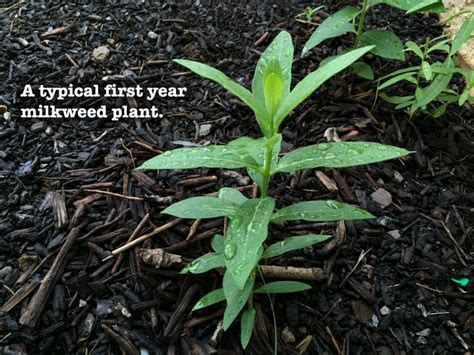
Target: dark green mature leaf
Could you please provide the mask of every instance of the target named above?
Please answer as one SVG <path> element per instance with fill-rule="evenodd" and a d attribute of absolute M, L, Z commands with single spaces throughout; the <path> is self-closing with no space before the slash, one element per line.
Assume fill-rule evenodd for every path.
<path fill-rule="evenodd" d="M 451 56 L 455 54 L 460 48 L 465 41 L 469 38 L 474 30 L 474 14 L 470 14 L 472 15 L 463 23 L 461 27 L 457 32 L 451 46 L 450 54 Z"/>
<path fill-rule="evenodd" d="M 309 39 L 305 44 L 301 55 L 302 57 L 310 50 L 325 40 L 331 38 L 337 37 L 350 32 L 356 32 L 352 21 L 360 12 L 357 8 L 349 6 L 338 11 L 327 18 L 323 21 L 313 33 Z"/>
<path fill-rule="evenodd" d="M 291 36 L 287 31 L 281 31 L 266 49 L 258 61 L 252 84 L 252 91 L 258 103 L 265 103 L 265 110 L 268 114 L 267 118 L 271 119 L 277 108 L 282 96 L 286 96 L 290 93 L 291 75 L 291 71 L 294 51 Z M 267 122 L 270 126 L 272 122 Z"/>
<path fill-rule="evenodd" d="M 352 66 L 352 68 L 357 75 L 365 79 L 372 80 L 374 79 L 374 73 L 371 67 L 365 63 L 363 62 L 355 62 Z"/>
<path fill-rule="evenodd" d="M 224 251 L 224 240 L 225 240 L 224 236 L 220 235 L 221 234 L 216 234 L 211 240 L 211 246 L 214 251 L 222 254 Z"/>
<path fill-rule="evenodd" d="M 239 210 L 238 205 L 226 200 L 213 197 L 201 196 L 186 199 L 176 203 L 163 210 L 162 213 L 171 215 L 182 218 L 191 218 L 195 219 L 206 218 L 212 218 L 235 215 Z"/>
<path fill-rule="evenodd" d="M 338 142 L 336 143 L 323 143 L 312 145 L 297 149 L 284 155 L 273 172 L 292 172 L 297 170 L 324 167 L 329 167 L 336 168 L 362 165 L 381 161 L 395 158 L 411 153 L 401 148 L 370 142 Z"/>
<path fill-rule="evenodd" d="M 362 56 L 374 47 L 370 46 L 368 47 L 358 48 L 335 58 L 315 71 L 307 75 L 304 79 L 299 82 L 287 97 L 281 103 L 277 112 L 274 117 L 274 127 L 277 129 L 285 117 L 296 107 L 327 80 L 339 72 L 345 69 Z"/>
<path fill-rule="evenodd" d="M 275 257 L 283 254 L 287 252 L 295 250 L 304 248 L 324 241 L 332 237 L 331 236 L 325 235 L 319 235 L 309 234 L 307 235 L 290 237 L 282 241 L 272 244 L 267 248 L 265 249 L 263 254 L 261 258 L 264 259 Z"/>
<path fill-rule="evenodd" d="M 378 90 L 382 90 L 395 84 L 403 80 L 408 81 L 416 85 L 416 81 L 415 77 L 416 73 L 411 72 L 407 72 L 396 76 L 391 78 L 385 82 L 381 84 L 378 88 Z"/>
<path fill-rule="evenodd" d="M 205 64 L 193 61 L 181 59 L 174 59 L 175 62 L 189 69 L 195 73 L 203 77 L 211 80 L 217 83 L 243 101 L 247 106 L 253 110 L 257 118 L 258 123 L 262 131 L 266 135 L 270 134 L 270 128 L 268 123 L 265 119 L 265 114 L 254 96 L 249 90 L 235 82 L 223 73 L 220 71 Z"/>
<path fill-rule="evenodd" d="M 248 200 L 240 206 L 239 213 L 231 217 L 225 241 L 225 247 L 224 252 L 227 271 L 231 274 L 238 286 L 242 288 L 258 261 L 260 256 L 260 248 L 268 233 L 268 226 L 274 207 L 275 201 L 271 198 L 267 197 L 262 199 L 256 199 Z"/>
<path fill-rule="evenodd" d="M 283 208 L 273 214 L 272 221 L 304 220 L 318 222 L 328 221 L 349 220 L 370 219 L 375 217 L 367 211 L 355 206 L 332 200 L 319 200 L 315 201 L 307 201 L 294 204 Z"/>
<path fill-rule="evenodd" d="M 210 292 L 204 296 L 196 303 L 192 309 L 192 311 L 195 311 L 212 305 L 225 300 L 225 296 L 222 288 Z"/>
<path fill-rule="evenodd" d="M 453 73 L 449 74 L 438 74 L 428 87 L 424 88 L 418 88 L 416 92 L 416 106 L 421 108 L 425 106 L 437 98 L 449 84 L 451 80 Z M 454 66 L 452 60 L 448 57 L 445 62 L 448 67 Z"/>
<path fill-rule="evenodd" d="M 224 267 L 225 263 L 224 257 L 222 253 L 208 253 L 194 260 L 183 268 L 180 273 L 185 274 L 189 272 L 195 274 L 200 274 L 216 268 Z"/>
<path fill-rule="evenodd" d="M 375 47 L 370 51 L 374 54 L 387 59 L 405 60 L 404 47 L 402 42 L 393 32 L 385 30 L 372 30 L 365 32 L 360 36 L 360 40 L 361 44 L 366 45 L 375 45 Z"/>
<path fill-rule="evenodd" d="M 247 201 L 249 199 L 246 197 L 238 190 L 237 189 L 224 187 L 219 190 L 218 198 L 221 199 L 231 202 L 235 204 L 240 205 Z"/>
<path fill-rule="evenodd" d="M 252 293 L 255 278 L 254 275 L 250 275 L 246 281 L 242 289 L 235 281 L 229 270 L 227 270 L 224 275 L 223 284 L 224 293 L 227 301 L 227 306 L 224 313 L 223 325 L 223 329 L 227 330 L 228 328 L 236 318 L 245 305 Z"/>
<path fill-rule="evenodd" d="M 381 2 L 389 5 L 406 11 L 410 11 L 410 9 L 414 9 L 410 12 L 442 12 L 446 10 L 441 0 L 439 0 L 435 3 L 432 2 L 432 0 L 383 0 Z M 416 8 L 420 3 L 424 5 L 423 7 L 416 9 Z"/>
<path fill-rule="evenodd" d="M 302 282 L 292 281 L 277 281 L 273 282 L 267 283 L 253 292 L 258 293 L 274 294 L 283 293 L 289 293 L 298 292 L 311 289 L 311 286 L 307 284 Z"/>
<path fill-rule="evenodd" d="M 241 344 L 244 350 L 247 346 L 249 342 L 255 325 L 256 313 L 255 309 L 249 309 L 245 311 L 244 311 L 241 317 Z"/>
<path fill-rule="evenodd" d="M 249 158 L 245 156 L 240 156 L 231 151 L 228 146 L 218 145 L 214 146 L 193 148 L 181 148 L 165 152 L 150 159 L 144 162 L 137 170 L 158 169 L 188 169 L 205 167 L 208 168 L 225 168 L 229 169 L 240 168 L 249 166 L 258 167 L 247 160 Z"/>

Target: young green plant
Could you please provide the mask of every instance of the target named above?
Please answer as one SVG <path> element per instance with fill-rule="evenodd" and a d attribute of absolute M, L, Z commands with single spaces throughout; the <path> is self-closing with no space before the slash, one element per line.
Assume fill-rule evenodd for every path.
<path fill-rule="evenodd" d="M 304 17 L 306 17 L 306 22 L 307 24 L 311 24 L 312 21 L 314 16 L 316 12 L 320 10 L 325 7 L 323 6 L 319 6 L 317 7 L 311 8 L 313 7 L 306 7 L 305 11 L 296 15 L 295 18 Z"/>
<path fill-rule="evenodd" d="M 301 56 L 305 55 L 313 48 L 325 40 L 343 35 L 352 32 L 355 36 L 353 48 L 357 48 L 363 46 L 373 45 L 372 53 L 383 58 L 398 60 L 405 60 L 402 41 L 392 31 L 379 29 L 368 30 L 364 32 L 364 22 L 367 11 L 373 6 L 379 4 L 384 4 L 404 10 L 407 14 L 415 12 L 440 12 L 445 10 L 441 0 L 424 0 L 420 1 L 406 0 L 363 0 L 360 9 L 352 6 L 345 7 L 325 19 L 321 24 L 314 32 L 304 46 Z M 374 80 L 374 74 L 370 66 L 360 60 L 352 64 L 352 69 L 357 75 L 370 80 Z M 353 23 L 358 15 L 357 29 Z M 324 65 L 327 61 L 322 62 Z"/>
<path fill-rule="evenodd" d="M 205 64 L 187 60 L 174 61 L 201 76 L 216 82 L 243 101 L 254 113 L 263 137 L 256 139 L 248 137 L 240 137 L 224 145 L 175 149 L 161 154 L 143 163 L 138 169 L 179 169 L 206 168 L 247 169 L 249 175 L 260 188 L 260 198 L 249 199 L 237 190 L 230 188 L 221 188 L 217 197 L 194 197 L 175 203 L 162 212 L 176 217 L 197 219 L 227 217 L 230 221 L 224 236 L 216 234 L 211 243 L 213 252 L 203 255 L 185 267 L 182 272 L 200 273 L 215 269 L 225 269 L 222 287 L 207 294 L 194 306 L 195 310 L 226 300 L 227 305 L 224 313 L 223 326 L 226 330 L 238 316 L 244 307 L 248 305 L 241 317 L 241 341 L 243 348 L 247 346 L 255 323 L 254 294 L 295 292 L 310 289 L 309 284 L 293 281 L 278 281 L 260 285 L 257 277 L 259 261 L 277 257 L 289 251 L 310 246 L 327 239 L 325 235 L 294 236 L 268 246 L 266 242 L 270 223 L 296 220 L 321 221 L 353 220 L 373 218 L 370 213 L 355 206 L 332 200 L 304 201 L 275 210 L 275 199 L 267 195 L 271 176 L 280 173 L 291 173 L 301 169 L 324 168 L 338 168 L 371 163 L 403 156 L 409 152 L 400 148 L 369 142 L 322 143 L 297 149 L 279 158 L 282 136 L 279 129 L 284 119 L 304 100 L 327 80 L 350 65 L 374 47 L 369 46 L 356 49 L 334 59 L 325 66 L 309 74 L 291 90 L 293 51 L 292 37 L 285 31 L 279 33 L 262 55 L 257 64 L 250 91 L 232 80 L 220 71 Z"/>
<path fill-rule="evenodd" d="M 395 104 L 395 109 L 406 109 L 412 118 L 422 112 L 436 118 L 442 116 L 446 111 L 448 105 L 452 103 L 463 105 L 466 101 L 473 102 L 473 97 L 469 94 L 474 86 L 474 71 L 456 66 L 455 56 L 460 47 L 470 36 L 474 30 L 474 14 L 470 15 L 462 25 L 452 41 L 446 35 L 432 39 L 427 39 L 423 45 L 418 45 L 410 40 L 406 44 L 406 51 L 412 51 L 420 59 L 420 65 L 398 70 L 381 78 L 382 82 L 378 87 L 378 92 L 383 91 L 402 81 L 408 83 L 413 89 L 411 94 L 403 96 L 388 95 L 383 92 L 379 94 L 381 98 L 390 103 Z M 455 73 L 463 74 L 466 84 L 463 91 L 459 93 L 448 87 Z M 438 62 L 430 63 L 430 56 L 435 52 L 443 52 L 446 56 L 444 62 Z"/>

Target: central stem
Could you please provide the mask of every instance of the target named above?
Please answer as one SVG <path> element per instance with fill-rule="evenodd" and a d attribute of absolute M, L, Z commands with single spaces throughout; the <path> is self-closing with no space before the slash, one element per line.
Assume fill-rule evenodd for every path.
<path fill-rule="evenodd" d="M 356 37 L 354 44 L 354 48 L 356 48 L 359 46 L 360 42 L 360 37 L 362 33 L 365 16 L 368 9 L 368 0 L 364 0 L 359 18 L 357 30 Z"/>
<path fill-rule="evenodd" d="M 262 186 L 261 197 L 264 198 L 267 196 L 269 182 L 270 178 L 270 174 L 272 159 L 273 147 L 271 147 L 265 146 L 264 159 L 264 166 L 262 176 L 263 174 L 263 181 Z"/>

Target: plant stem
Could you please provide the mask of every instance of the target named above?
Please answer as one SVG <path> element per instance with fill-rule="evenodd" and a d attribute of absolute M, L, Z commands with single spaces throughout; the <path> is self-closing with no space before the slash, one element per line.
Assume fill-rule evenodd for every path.
<path fill-rule="evenodd" d="M 358 28 L 357 26 L 356 38 L 354 44 L 354 49 L 358 47 L 360 43 L 360 37 L 362 33 L 363 29 L 364 21 L 366 13 L 368 9 L 368 0 L 364 0 L 363 3 L 360 15 L 359 14 Z"/>
<path fill-rule="evenodd" d="M 269 147 L 265 146 L 264 167 L 263 174 L 262 172 L 263 178 L 263 182 L 262 186 L 261 197 L 264 198 L 267 196 L 268 188 L 270 177 L 270 172 L 272 160 L 273 147 Z"/>

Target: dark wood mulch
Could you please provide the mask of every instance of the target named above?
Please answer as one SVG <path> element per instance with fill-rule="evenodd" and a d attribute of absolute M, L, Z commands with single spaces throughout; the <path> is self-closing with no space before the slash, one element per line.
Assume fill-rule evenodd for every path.
<path fill-rule="evenodd" d="M 211 64 L 249 87 L 253 69 L 260 54 L 279 30 L 290 30 L 298 55 L 312 28 L 293 19 L 308 3 L 246 5 L 220 1 L 204 6 L 173 1 L 159 4 L 36 4 L 14 3 L 0 15 L 2 49 L 0 53 L 0 101 L 3 117 L 0 121 L 0 346 L 5 354 L 100 354 L 113 353 L 174 354 L 241 353 L 237 323 L 226 333 L 220 332 L 221 304 L 194 314 L 189 311 L 198 298 L 221 283 L 219 274 L 181 276 L 178 269 L 150 269 L 139 262 L 136 247 L 110 259 L 111 251 L 125 244 L 134 231 L 135 238 L 153 232 L 173 220 L 159 213 L 164 207 L 185 197 L 213 193 L 223 186 L 241 187 L 249 195 L 252 189 L 246 173 L 215 170 L 138 172 L 132 169 L 157 153 L 192 143 L 224 143 L 241 135 L 259 136 L 250 110 L 215 85 L 188 73 L 169 61 L 182 56 Z M 330 277 L 305 293 L 273 297 L 280 353 L 335 354 L 442 354 L 467 353 L 473 347 L 474 323 L 472 284 L 460 289 L 450 278 L 472 277 L 473 209 L 472 113 L 466 108 L 451 108 L 442 120 L 418 119 L 410 122 L 404 114 L 374 100 L 374 85 L 347 74 L 332 79 L 292 114 L 283 125 L 284 150 L 324 141 L 324 132 L 332 127 L 341 138 L 384 142 L 417 151 L 410 158 L 337 171 L 329 169 L 276 176 L 270 190 L 280 206 L 301 200 L 331 198 L 360 205 L 379 217 L 374 221 L 346 222 L 338 225 L 337 243 L 295 252 L 276 260 L 277 265 L 323 267 Z M 114 122 L 108 119 L 60 120 L 18 119 L 18 108 L 41 104 L 37 99 L 19 99 L 24 84 L 55 86 L 104 84 L 104 77 L 122 85 L 187 86 L 189 95 L 183 99 L 155 100 L 166 116 L 162 119 L 139 119 Z M 224 228 L 222 219 L 193 224 L 193 220 L 177 222 L 139 246 L 144 248 L 161 247 L 190 259 L 206 253 L 210 236 Z M 436 36 L 442 31 L 434 16 L 410 15 L 380 5 L 368 15 L 368 27 L 392 28 L 405 40 L 421 41 L 426 35 Z M 271 353 L 274 339 L 272 312 L 267 297 L 255 298 L 259 319 L 248 353 Z M 295 83 L 327 56 L 335 53 L 351 42 L 349 36 L 324 43 L 306 58 L 294 60 Z M 271 227 L 271 240 L 307 232 L 336 234 L 336 223 L 290 223 Z M 145 100 L 67 99 L 62 105 L 72 107 L 152 105 Z M 368 55 L 365 59 L 382 75 L 402 64 L 386 62 Z M 111 49 L 109 58 L 101 64 L 92 59 L 92 51 L 103 44 Z M 329 1 L 322 18 L 342 5 Z M 376 202 L 380 196 L 392 199 L 384 209 Z"/>

